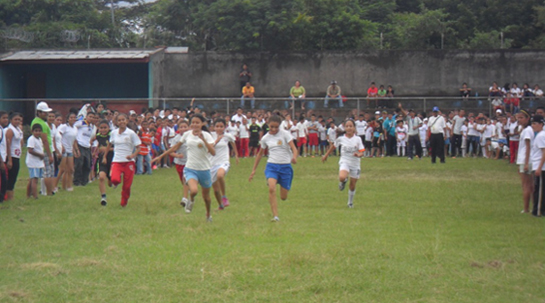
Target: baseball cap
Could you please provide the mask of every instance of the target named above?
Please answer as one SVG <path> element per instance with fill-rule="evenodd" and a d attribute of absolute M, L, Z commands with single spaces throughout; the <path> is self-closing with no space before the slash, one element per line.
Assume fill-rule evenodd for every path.
<path fill-rule="evenodd" d="M 541 123 L 543 124 L 544 122 L 544 117 L 540 115 L 534 115 L 532 118 L 532 122 Z"/>
<path fill-rule="evenodd" d="M 46 112 L 51 112 L 52 110 L 53 109 L 49 108 L 47 103 L 43 101 L 39 103 L 38 102 L 36 109 L 37 111 Z"/>
<path fill-rule="evenodd" d="M 497 113 L 502 113 L 502 110 L 501 109 L 497 109 L 496 112 Z"/>
<path fill-rule="evenodd" d="M 134 115 L 137 113 L 133 110 L 130 110 L 129 113 L 129 115 Z"/>
<path fill-rule="evenodd" d="M 428 118 L 424 118 L 423 120 L 424 122 L 428 121 Z"/>
<path fill-rule="evenodd" d="M 332 79 L 331 84 L 337 84 L 337 81 L 333 80 Z"/>
<path fill-rule="evenodd" d="M 380 111 L 376 111 L 375 114 L 376 115 L 380 115 Z"/>
<path fill-rule="evenodd" d="M 433 108 L 433 112 L 439 112 L 439 108 L 436 106 L 434 107 Z"/>

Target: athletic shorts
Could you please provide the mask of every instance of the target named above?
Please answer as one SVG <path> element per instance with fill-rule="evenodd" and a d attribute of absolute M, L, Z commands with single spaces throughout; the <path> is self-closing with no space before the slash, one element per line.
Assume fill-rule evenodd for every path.
<path fill-rule="evenodd" d="M 379 138 L 380 137 L 373 137 L 372 146 L 374 148 L 378 148 L 380 147 L 378 142 Z"/>
<path fill-rule="evenodd" d="M 54 163 L 55 162 L 51 163 L 49 161 L 49 157 L 45 156 L 43 160 L 45 165 L 43 169 L 43 178 L 50 178 L 54 177 L 55 172 Z"/>
<path fill-rule="evenodd" d="M 370 150 L 372 147 L 372 142 L 370 141 L 365 141 L 364 144 L 365 149 L 368 151 L 370 151 Z"/>
<path fill-rule="evenodd" d="M 28 168 L 29 172 L 29 176 L 31 179 L 38 178 L 38 179 L 43 177 L 43 168 Z"/>
<path fill-rule="evenodd" d="M 249 143 L 249 147 L 251 147 L 255 148 L 259 147 L 259 140 L 251 139 Z"/>
<path fill-rule="evenodd" d="M 328 146 L 329 144 L 330 143 L 326 140 L 321 140 L 320 143 L 321 146 Z"/>
<path fill-rule="evenodd" d="M 230 163 L 227 162 L 222 164 L 213 166 L 210 171 L 212 180 L 212 183 L 215 183 L 217 180 L 217 173 L 220 168 L 222 168 L 225 172 L 225 176 L 226 176 L 228 172 L 230 167 Z"/>
<path fill-rule="evenodd" d="M 532 166 L 530 162 L 529 165 L 529 170 L 525 172 L 524 169 L 524 164 L 520 164 L 519 167 L 519 173 L 522 173 L 530 175 L 532 174 Z"/>
<path fill-rule="evenodd" d="M 443 144 L 448 145 L 450 144 L 450 138 L 446 138 L 448 139 L 445 139 L 445 143 Z"/>
<path fill-rule="evenodd" d="M 318 146 L 319 142 L 318 133 L 310 133 L 308 138 L 308 142 L 309 146 Z"/>
<path fill-rule="evenodd" d="M 192 179 L 196 180 L 200 184 L 202 188 L 210 188 L 212 185 L 211 175 L 210 170 L 195 170 L 185 167 L 184 170 L 184 176 L 187 182 Z"/>
<path fill-rule="evenodd" d="M 181 182 L 183 183 L 183 176 L 185 165 L 175 164 L 177 173 L 178 173 L 179 177 Z"/>
<path fill-rule="evenodd" d="M 265 175 L 267 180 L 271 178 L 277 180 L 277 184 L 284 188 L 290 191 L 293 178 L 293 170 L 291 164 L 283 164 L 267 163 L 265 171 Z"/>
<path fill-rule="evenodd" d="M 299 138 L 298 138 L 297 142 L 297 146 L 300 147 L 306 144 L 307 143 L 307 139 L 305 137 L 301 137 Z"/>
<path fill-rule="evenodd" d="M 62 154 L 63 159 L 64 158 L 69 157 L 74 157 L 73 153 L 68 153 L 66 152 Z"/>
<path fill-rule="evenodd" d="M 347 165 L 349 164 L 344 163 L 340 163 L 339 166 L 339 171 L 348 171 L 349 173 L 350 178 L 357 179 L 361 178 L 360 177 L 361 169 L 360 167 L 355 167 Z"/>

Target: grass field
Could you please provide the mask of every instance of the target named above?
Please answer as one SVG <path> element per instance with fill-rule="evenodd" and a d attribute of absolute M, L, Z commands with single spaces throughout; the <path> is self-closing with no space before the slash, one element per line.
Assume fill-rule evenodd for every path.
<path fill-rule="evenodd" d="M 108 191 L 109 205 L 101 208 L 97 183 L 52 197 L 41 197 L 37 201 L 23 199 L 27 173 L 23 170 L 14 201 L 3 204 L 0 213 L 0 302 L 527 302 L 545 302 L 545 220 L 518 213 L 522 208 L 520 182 L 516 169 L 502 161 L 478 159 L 447 159 L 447 164 L 430 165 L 429 159 L 408 162 L 405 158 L 362 159 L 363 176 L 358 185 L 354 209 L 346 208 L 347 192 L 337 190 L 337 158 L 331 157 L 325 165 L 317 158 L 302 158 L 295 167 L 295 179 L 288 200 L 279 203 L 281 223 L 271 223 L 262 161 L 257 178 L 247 183 L 253 159 L 244 159 L 238 166 L 233 164 L 227 180 L 231 207 L 213 214 L 214 223 L 206 223 L 202 197 L 198 197 L 193 213 L 185 214 L 179 204 L 181 187 L 174 169 L 156 170 L 153 176 L 136 176 L 128 208 L 119 207 L 120 189 Z"/>

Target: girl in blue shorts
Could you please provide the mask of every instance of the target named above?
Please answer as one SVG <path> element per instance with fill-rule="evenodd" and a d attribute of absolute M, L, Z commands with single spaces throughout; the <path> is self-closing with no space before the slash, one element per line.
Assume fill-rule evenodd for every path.
<path fill-rule="evenodd" d="M 270 130 L 261 140 L 261 148 L 257 156 L 250 176 L 249 181 L 253 179 L 258 165 L 265 151 L 268 150 L 269 155 L 265 172 L 266 177 L 269 189 L 269 200 L 273 216 L 272 222 L 279 221 L 277 206 L 276 187 L 277 183 L 281 186 L 280 193 L 280 199 L 286 200 L 290 189 L 293 177 L 293 170 L 290 163 L 296 164 L 298 154 L 297 149 L 293 142 L 293 138 L 289 132 L 279 128 L 282 121 L 280 117 L 275 115 L 270 117 L 268 123 Z"/>
<path fill-rule="evenodd" d="M 185 207 L 187 213 L 191 213 L 195 197 L 198 193 L 198 185 L 201 184 L 203 198 L 206 206 L 206 213 L 207 221 L 211 223 L 212 219 L 210 212 L 211 203 L 210 190 L 212 186 L 211 172 L 210 174 L 211 164 L 208 155 L 215 155 L 214 141 L 215 141 L 204 124 L 206 120 L 201 114 L 195 114 L 191 119 L 191 123 L 190 127 L 192 131 L 186 131 L 179 140 L 174 144 L 165 152 L 153 160 L 153 163 L 159 162 L 164 157 L 178 150 L 184 143 L 187 147 L 187 161 L 184 170 L 184 177 L 189 187 L 190 195 L 190 199 Z"/>

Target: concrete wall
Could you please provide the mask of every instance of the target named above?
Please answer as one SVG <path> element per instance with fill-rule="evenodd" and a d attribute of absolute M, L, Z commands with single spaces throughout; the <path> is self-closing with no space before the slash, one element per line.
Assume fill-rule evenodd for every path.
<path fill-rule="evenodd" d="M 242 62 L 246 62 L 253 74 L 252 81 L 256 89 L 256 97 L 287 96 L 291 87 L 296 79 L 300 80 L 310 96 L 323 96 L 331 80 L 337 80 L 345 96 L 365 96 L 370 82 L 393 86 L 397 96 L 457 96 L 459 87 L 464 81 L 481 95 L 486 94 L 493 80 L 500 84 L 516 82 L 521 86 L 525 82 L 545 86 L 545 51 L 533 50 L 503 50 L 481 51 L 457 50 L 432 50 L 430 51 L 384 51 L 293 53 L 242 53 L 220 52 L 197 52 L 185 54 L 161 54 L 154 67 L 154 97 L 227 97 L 240 95 L 238 75 Z"/>

